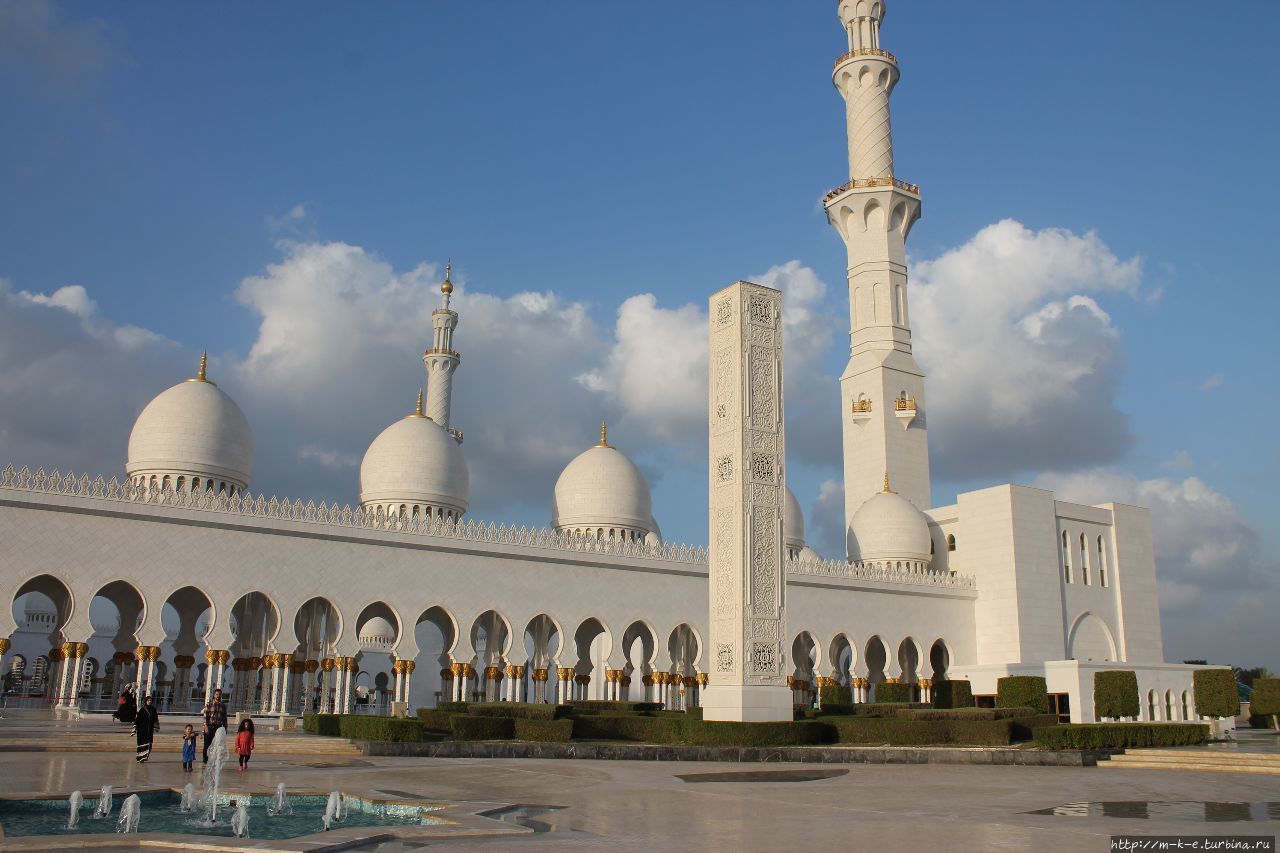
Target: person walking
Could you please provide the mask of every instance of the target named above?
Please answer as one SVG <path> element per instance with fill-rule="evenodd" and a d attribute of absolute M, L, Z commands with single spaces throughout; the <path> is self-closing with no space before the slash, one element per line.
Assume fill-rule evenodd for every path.
<path fill-rule="evenodd" d="M 254 725 L 252 719 L 246 717 L 241 723 L 238 730 L 235 743 L 235 750 L 238 755 L 239 771 L 243 772 L 247 767 L 254 745 Z"/>
<path fill-rule="evenodd" d="M 136 761 L 141 764 L 147 761 L 151 752 L 155 735 L 159 730 L 159 715 L 154 705 L 153 697 L 148 694 L 142 707 L 138 709 L 134 722 L 133 731 L 136 737 Z"/>
<path fill-rule="evenodd" d="M 187 724 L 184 729 L 182 759 L 184 772 L 192 772 L 194 763 L 197 737 L 193 725 Z"/>
<path fill-rule="evenodd" d="M 203 714 L 204 718 L 203 745 L 203 763 L 208 764 L 208 751 L 218 728 L 227 729 L 227 709 L 225 703 L 222 699 L 222 689 L 215 689 L 211 698 L 204 708 Z"/>
<path fill-rule="evenodd" d="M 130 724 L 134 722 L 137 712 L 137 707 L 135 698 L 131 687 L 126 687 L 126 689 L 122 692 L 117 709 L 113 716 L 121 723 Z"/>

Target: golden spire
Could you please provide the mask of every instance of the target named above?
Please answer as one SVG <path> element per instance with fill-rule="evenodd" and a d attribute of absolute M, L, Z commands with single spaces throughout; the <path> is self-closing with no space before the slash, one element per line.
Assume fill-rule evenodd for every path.
<path fill-rule="evenodd" d="M 446 274 L 441 286 L 442 293 L 447 294 L 452 294 L 454 287 L 451 281 L 451 258 L 447 261 L 446 268 Z"/>
<path fill-rule="evenodd" d="M 607 422 L 602 419 L 600 434 L 600 440 L 597 447 L 611 447 L 607 442 Z"/>
<path fill-rule="evenodd" d="M 882 493 L 893 493 L 893 491 L 890 487 L 889 475 L 886 469 L 884 476 Z"/>
<path fill-rule="evenodd" d="M 207 379 L 207 352 L 202 352 L 197 376 L 186 381 L 193 382 L 205 382 L 211 384 L 216 384 Z"/>
<path fill-rule="evenodd" d="M 407 417 L 414 418 L 425 418 L 424 407 L 424 398 L 422 389 L 420 388 L 418 393 L 415 411 Z"/>

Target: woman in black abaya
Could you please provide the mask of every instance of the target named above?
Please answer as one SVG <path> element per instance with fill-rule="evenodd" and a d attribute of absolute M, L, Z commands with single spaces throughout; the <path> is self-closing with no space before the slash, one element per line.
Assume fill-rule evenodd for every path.
<path fill-rule="evenodd" d="M 137 711 L 133 729 L 136 736 L 136 759 L 138 763 L 144 763 L 148 760 L 152 747 L 154 737 L 159 728 L 158 714 L 151 696 L 147 696 L 144 703 Z"/>

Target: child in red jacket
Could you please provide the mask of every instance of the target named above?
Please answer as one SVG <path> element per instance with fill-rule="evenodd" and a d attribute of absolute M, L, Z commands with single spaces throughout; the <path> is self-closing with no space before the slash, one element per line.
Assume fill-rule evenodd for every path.
<path fill-rule="evenodd" d="M 252 719 L 246 718 L 240 723 L 235 742 L 235 750 L 239 757 L 239 771 L 244 771 L 248 764 L 254 745 L 254 725 Z"/>

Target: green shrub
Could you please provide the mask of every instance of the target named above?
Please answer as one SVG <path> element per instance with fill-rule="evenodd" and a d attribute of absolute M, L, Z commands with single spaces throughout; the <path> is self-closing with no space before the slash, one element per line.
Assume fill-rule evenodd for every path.
<path fill-rule="evenodd" d="M 974 699 L 969 680 L 940 680 L 935 683 L 933 693 L 933 707 L 939 709 L 974 708 Z"/>
<path fill-rule="evenodd" d="M 527 719 L 550 720 L 569 716 L 572 707 L 565 705 L 557 705 L 534 703 L 497 702 L 493 703 L 474 703 L 468 706 L 467 713 L 474 716 L 508 717 L 514 719 Z"/>
<path fill-rule="evenodd" d="M 598 700 L 577 700 L 569 703 L 574 712 L 585 711 L 632 712 L 640 713 L 662 711 L 664 706 L 659 702 Z"/>
<path fill-rule="evenodd" d="M 340 736 L 341 732 L 339 718 L 336 714 L 303 714 L 303 727 L 305 732 L 325 736 Z"/>
<path fill-rule="evenodd" d="M 704 746 L 756 747 L 813 745 L 834 741 L 833 733 L 825 723 L 816 721 L 782 722 L 730 722 L 722 721 L 708 722 L 689 720 L 684 724 L 681 736 L 682 743 Z"/>
<path fill-rule="evenodd" d="M 510 740 L 514 735 L 516 720 L 506 717 L 474 716 L 467 714 L 454 714 L 450 722 L 454 739 L 461 741 Z"/>
<path fill-rule="evenodd" d="M 1104 719 L 1135 718 L 1140 715 L 1140 696 L 1135 672 L 1127 670 L 1109 670 L 1096 672 L 1094 676 L 1094 715 L 1100 720 Z"/>
<path fill-rule="evenodd" d="M 464 702 L 442 701 L 435 706 L 435 710 L 453 713 L 467 713 L 470 703 Z"/>
<path fill-rule="evenodd" d="M 452 732 L 451 719 L 458 715 L 452 712 L 439 710 L 438 708 L 419 708 L 416 713 L 417 718 L 424 728 L 430 731 L 443 732 Z"/>
<path fill-rule="evenodd" d="M 668 744 L 679 742 L 684 715 L 659 716 L 608 712 L 573 717 L 573 738 L 580 740 L 618 740 L 638 742 Z"/>
<path fill-rule="evenodd" d="M 574 728 L 574 721 L 570 719 L 546 719 L 514 718 L 514 739 L 523 741 L 568 743 L 571 739 Z"/>
<path fill-rule="evenodd" d="M 865 706 L 859 706 L 852 703 L 846 703 L 824 702 L 819 710 L 817 711 L 816 716 L 849 716 L 857 713 L 856 708 Z"/>
<path fill-rule="evenodd" d="M 353 715 L 339 715 L 339 732 L 341 736 L 356 739 L 374 741 L 407 742 L 418 742 L 423 740 L 423 725 L 416 719 L 405 719 L 379 716 Z"/>
<path fill-rule="evenodd" d="M 821 722 L 834 727 L 840 743 L 904 746 L 950 745 L 1005 746 L 1011 744 L 1013 723 L 1009 720 L 912 720 L 893 717 L 858 717 L 824 718 Z"/>
<path fill-rule="evenodd" d="M 853 704 L 851 688 L 847 685 L 837 685 L 831 686 L 826 686 L 819 688 L 819 705 L 824 708 L 829 705 L 849 705 Z"/>
<path fill-rule="evenodd" d="M 853 705 L 851 715 L 859 716 L 894 717 L 899 710 L 908 709 L 928 709 L 927 705 L 919 703 L 862 703 Z"/>
<path fill-rule="evenodd" d="M 1035 730 L 1060 725 L 1058 714 L 1039 714 L 1008 719 L 1012 726 L 1011 735 L 1013 741 L 1028 741 L 1033 740 Z"/>
<path fill-rule="evenodd" d="M 1264 725 L 1280 728 L 1280 682 L 1280 678 L 1256 678 L 1253 683 L 1253 691 L 1250 704 L 1251 720 L 1257 719 Z"/>
<path fill-rule="evenodd" d="M 1240 703 L 1233 672 L 1226 668 L 1214 668 L 1210 669 L 1198 669 L 1193 672 L 1193 681 L 1197 713 L 1204 717 L 1219 718 L 1234 717 L 1240 713 Z"/>
<path fill-rule="evenodd" d="M 998 711 L 1006 711 L 1015 709 L 980 709 L 976 708 L 932 709 L 915 709 L 905 708 L 897 710 L 893 716 L 903 719 L 922 720 L 987 720 L 1006 719 L 1011 715 L 997 716 Z M 1034 713 L 1025 708 L 1016 710 L 1027 710 L 1027 714 Z"/>
<path fill-rule="evenodd" d="M 875 685 L 873 691 L 873 704 L 897 703 L 912 703 L 914 698 L 914 685 L 907 683 L 896 683 L 882 682 Z"/>
<path fill-rule="evenodd" d="M 700 706 L 693 706 L 688 708 L 687 708 L 685 713 L 690 717 L 697 720 L 704 720 L 703 708 Z"/>
<path fill-rule="evenodd" d="M 1209 736 L 1209 725 L 1194 723 L 1095 723 L 1091 724 L 1065 724 L 1034 729 L 1034 739 L 1037 746 L 1050 749 L 1099 749 L 1178 746 L 1205 743 Z"/>
<path fill-rule="evenodd" d="M 1049 713 L 1049 708 L 1046 679 L 1040 676 L 1007 676 L 997 679 L 996 708 L 1031 708 L 1040 713 Z"/>

